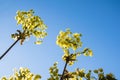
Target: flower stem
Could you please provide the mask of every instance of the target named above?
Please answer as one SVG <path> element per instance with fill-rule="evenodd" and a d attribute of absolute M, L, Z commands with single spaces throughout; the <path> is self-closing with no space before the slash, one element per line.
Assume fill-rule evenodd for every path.
<path fill-rule="evenodd" d="M 6 51 L 0 56 L 0 61 L 10 50 L 20 39 L 21 38 L 18 38 Z"/>
<path fill-rule="evenodd" d="M 68 63 L 68 60 L 66 60 L 66 61 L 63 72 L 61 77 L 60 80 L 63 80 L 63 77 Z"/>

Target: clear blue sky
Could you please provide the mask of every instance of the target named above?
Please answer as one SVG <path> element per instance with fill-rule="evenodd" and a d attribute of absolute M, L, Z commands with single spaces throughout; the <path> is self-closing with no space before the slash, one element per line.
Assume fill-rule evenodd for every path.
<path fill-rule="evenodd" d="M 48 0 L 0 0 L 0 51 L 0 55 L 14 42 L 11 38 L 10 36 L 11 34 L 16 32 L 17 29 L 20 29 L 20 27 L 17 27 L 16 22 L 14 18 L 17 10 L 23 10 L 27 11 L 31 9 L 34 9 L 36 15 L 40 16 L 44 21 L 48 27 L 47 32 L 48 32 L 48 36 L 44 39 L 44 41 L 42 45 L 34 45 L 35 38 L 30 38 L 30 40 L 25 42 L 22 46 L 18 43 L 0 62 L 0 77 L 5 75 L 8 76 L 13 73 L 13 68 L 26 67 L 28 67 L 33 73 L 37 73 L 42 75 L 42 80 L 46 80 L 49 76 L 49 67 L 53 65 L 53 63 L 57 61 L 59 62 L 58 66 L 60 69 L 61 73 L 63 68 L 64 62 L 60 59 L 63 54 L 62 50 L 56 45 L 55 40 L 56 42 L 56 37 L 58 34 L 60 30 L 64 30 L 69 27 L 70 28 L 72 32 L 79 32 L 83 34 L 82 40 L 83 44 L 83 47 L 88 47 L 92 49 L 94 53 L 94 55 L 92 58 L 88 57 L 80 56 L 77 63 L 71 67 L 68 67 L 71 71 L 78 67 L 81 68 L 85 68 L 86 70 L 91 69 L 103 68 L 106 73 L 113 72 L 118 80 L 120 79 L 120 63 L 119 65 L 120 57 L 120 1 L 118 0 Z"/>

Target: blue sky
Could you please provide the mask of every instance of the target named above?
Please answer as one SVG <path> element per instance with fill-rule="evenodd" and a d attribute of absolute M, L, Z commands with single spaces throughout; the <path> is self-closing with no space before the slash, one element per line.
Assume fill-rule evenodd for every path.
<path fill-rule="evenodd" d="M 87 70 L 91 69 L 91 70 L 99 68 L 103 68 L 106 74 L 111 72 L 114 73 L 117 79 L 119 80 L 120 78 L 120 73 L 119 75 L 120 67 L 119 63 L 120 59 L 120 52 L 119 54 L 120 46 L 120 30 L 119 32 L 120 26 L 120 1 L 118 0 L 48 0 L 18 0 L 0 0 L 0 33 L 1 31 L 0 38 L 0 54 L 1 54 L 14 42 L 11 38 L 10 36 L 11 34 L 16 32 L 17 29 L 21 29 L 19 25 L 19 27 L 17 27 L 16 22 L 14 18 L 17 10 L 22 10 L 27 11 L 31 9 L 35 10 L 35 15 L 37 15 L 41 17 L 44 21 L 44 23 L 48 26 L 47 33 L 48 31 L 48 35 L 44 40 L 44 41 L 42 45 L 35 45 L 34 43 L 35 39 L 34 37 L 30 38 L 30 40 L 25 42 L 22 46 L 18 43 L 12 49 L 4 58 L 4 59 L 0 61 L 0 77 L 5 75 L 8 76 L 13 73 L 12 69 L 22 67 L 28 67 L 33 73 L 37 73 L 42 75 L 42 80 L 46 80 L 49 76 L 49 67 L 53 65 L 54 62 L 58 61 L 58 66 L 60 70 L 60 74 L 61 73 L 64 65 L 64 63 L 61 58 L 63 54 L 62 50 L 56 45 L 55 40 L 56 42 L 56 37 L 58 34 L 60 30 L 65 30 L 66 28 L 70 28 L 72 32 L 77 32 L 82 33 L 82 37 L 83 47 L 88 47 L 92 49 L 94 53 L 94 57 L 86 57 L 82 56 L 78 57 L 78 62 L 76 62 L 73 66 L 69 67 L 70 71 L 71 71 L 78 67 L 80 68 L 84 68 Z"/>

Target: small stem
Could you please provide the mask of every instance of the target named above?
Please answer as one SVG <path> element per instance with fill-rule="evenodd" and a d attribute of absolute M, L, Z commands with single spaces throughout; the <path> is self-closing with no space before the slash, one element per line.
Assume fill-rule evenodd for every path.
<path fill-rule="evenodd" d="M 68 60 L 66 60 L 66 61 L 63 72 L 61 77 L 60 80 L 63 80 L 63 77 L 68 63 Z"/>
<path fill-rule="evenodd" d="M 9 52 L 7 51 L 11 51 L 9 50 L 21 39 L 19 38 L 6 50 L 0 57 L 0 60 Z"/>

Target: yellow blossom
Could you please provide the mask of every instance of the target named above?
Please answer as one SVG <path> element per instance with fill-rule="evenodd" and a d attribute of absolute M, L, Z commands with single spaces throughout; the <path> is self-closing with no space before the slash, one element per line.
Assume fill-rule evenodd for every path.
<path fill-rule="evenodd" d="M 62 48 L 70 49 L 70 48 L 74 50 L 74 51 L 81 47 L 82 46 L 82 42 L 80 40 L 81 35 L 80 37 L 81 34 L 77 33 L 76 33 L 71 34 L 73 33 L 69 30 L 71 29 L 67 29 L 64 33 L 64 31 L 60 31 L 58 36 L 57 37 L 56 44 L 60 46 Z"/>
<path fill-rule="evenodd" d="M 23 38 L 22 36 L 22 40 L 21 45 L 23 43 L 26 38 L 28 38 L 33 35 L 34 36 L 38 39 L 43 38 L 47 36 L 47 32 L 46 31 L 47 27 L 43 22 L 43 21 L 39 16 L 35 16 L 34 13 L 34 11 L 32 10 L 28 10 L 30 11 L 17 11 L 17 14 L 15 18 L 17 20 L 17 24 L 22 26 L 22 30 L 23 29 L 21 32 L 23 37 L 24 36 Z M 17 38 L 15 37 L 19 38 L 18 37 L 19 34 L 20 37 L 19 33 L 17 36 L 16 34 L 15 36 L 16 32 L 14 35 L 12 34 L 12 38 Z"/>

